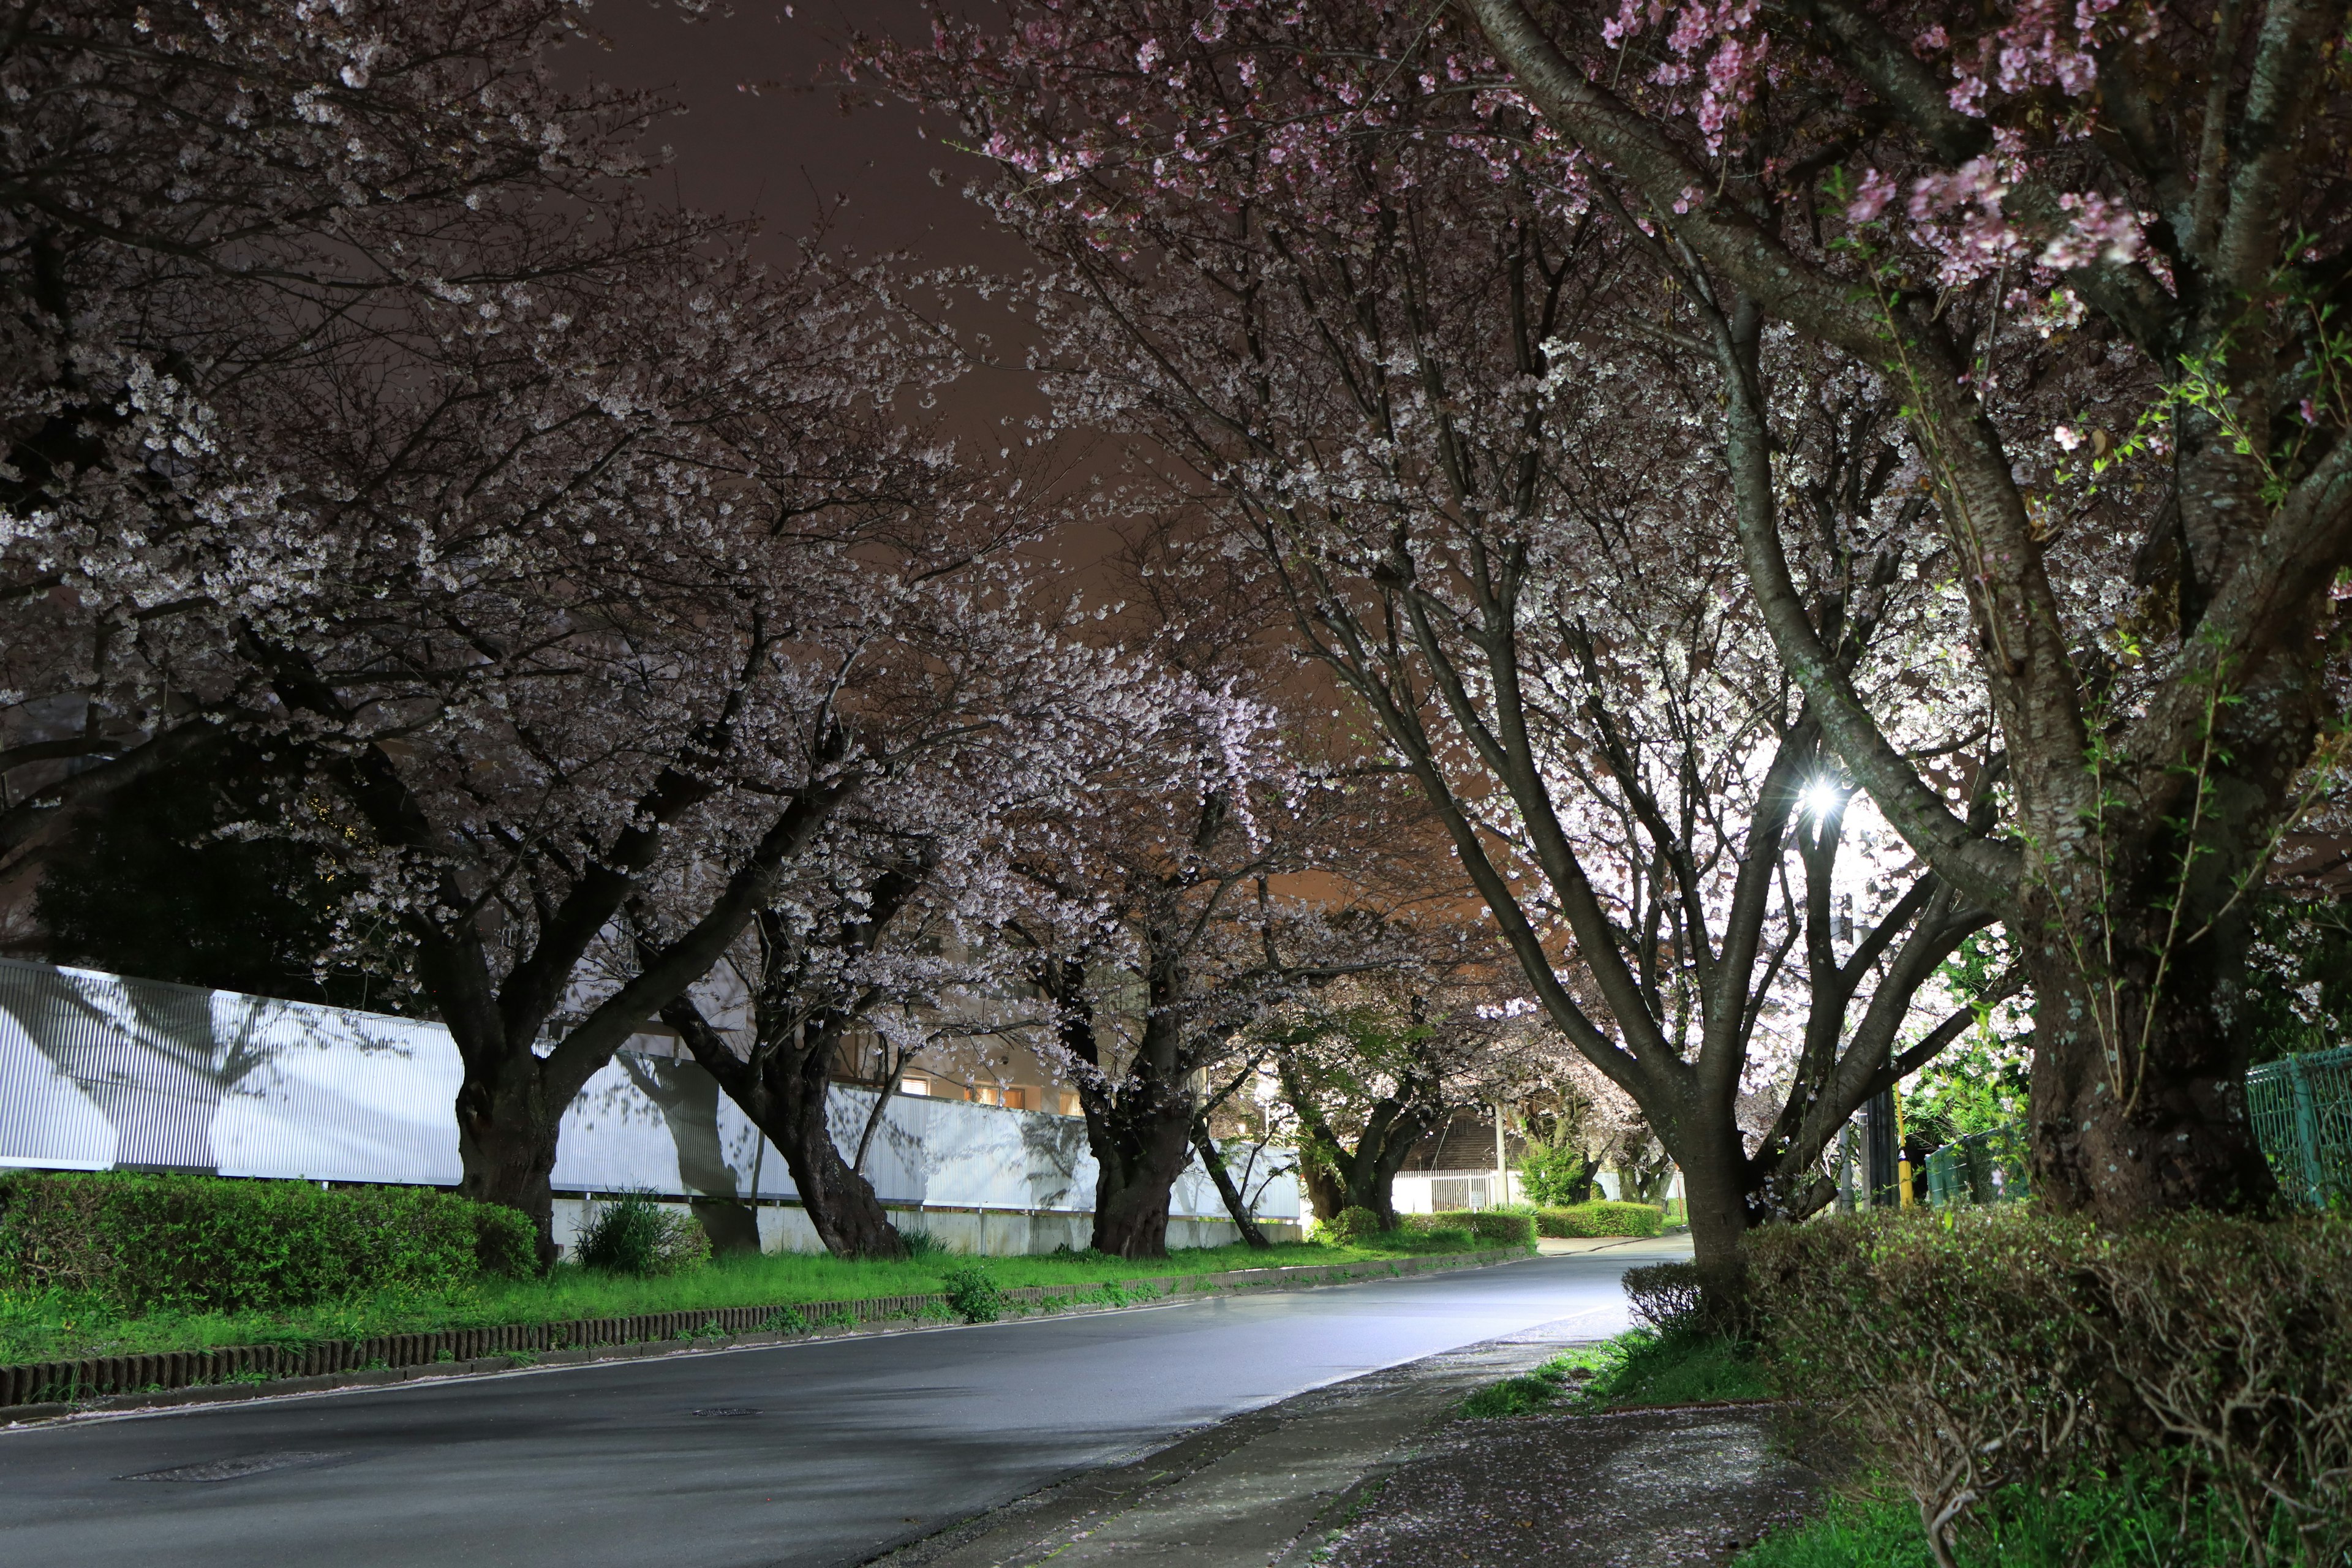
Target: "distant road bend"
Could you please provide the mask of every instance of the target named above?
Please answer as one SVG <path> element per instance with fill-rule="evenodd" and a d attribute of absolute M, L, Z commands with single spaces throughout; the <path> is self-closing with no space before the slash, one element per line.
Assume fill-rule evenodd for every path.
<path fill-rule="evenodd" d="M 709 1353 L 268 1401 L 0 1433 L 0 1563 L 59 1567 L 292 1568 L 440 1563 L 688 1568 L 851 1565 L 1079 1470 L 1156 1446 L 1176 1434 L 1332 1382 L 1563 1319 L 1597 1338 L 1624 1327 L 1622 1271 L 1666 1253 L 1641 1247 L 1257 1299 L 1212 1299 L 1144 1310 Z"/>

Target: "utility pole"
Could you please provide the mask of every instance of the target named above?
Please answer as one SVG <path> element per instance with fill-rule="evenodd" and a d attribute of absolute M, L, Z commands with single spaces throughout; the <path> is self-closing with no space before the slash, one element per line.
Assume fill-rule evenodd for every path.
<path fill-rule="evenodd" d="M 1500 1100 L 1494 1103 L 1496 1172 L 1495 1194 L 1489 1206 L 1499 1206 L 1510 1202 L 1505 1128 L 1505 1108 Z"/>

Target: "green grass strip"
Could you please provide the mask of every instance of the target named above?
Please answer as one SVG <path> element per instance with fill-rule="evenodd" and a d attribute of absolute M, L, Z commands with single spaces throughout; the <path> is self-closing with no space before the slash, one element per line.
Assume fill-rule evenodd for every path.
<path fill-rule="evenodd" d="M 1761 1371 L 1739 1347 L 1718 1336 L 1696 1334 L 1660 1335 L 1636 1329 L 1611 1340 L 1572 1349 L 1528 1372 L 1477 1391 L 1458 1406 L 1460 1415 L 1475 1418 L 1517 1415 L 1555 1405 L 1580 1414 L 1666 1405 L 1764 1399 L 1773 1396 Z"/>
<path fill-rule="evenodd" d="M 1001 1289 L 1054 1285 L 1112 1287 L 1122 1280 L 1171 1279 L 1244 1268 L 1317 1266 L 1466 1252 L 1479 1245 L 1460 1234 L 1432 1236 L 1391 1235 L 1346 1247 L 1302 1242 L 1257 1252 L 1241 1246 L 1177 1250 L 1165 1258 L 1131 1260 L 1087 1253 L 971 1258 L 947 1257 L 889 1262 L 847 1261 L 817 1253 L 726 1258 L 692 1271 L 650 1278 L 619 1277 L 564 1264 L 539 1279 L 497 1280 L 455 1291 L 390 1290 L 278 1311 L 123 1313 L 94 1297 L 57 1291 L 0 1290 L 0 1364 L 261 1344 L 294 1345 L 394 1334 L 726 1308 L 937 1293 L 947 1268 L 978 1260 Z M 1093 1292 L 1088 1303 L 1118 1304 L 1129 1298 L 1114 1289 Z"/>

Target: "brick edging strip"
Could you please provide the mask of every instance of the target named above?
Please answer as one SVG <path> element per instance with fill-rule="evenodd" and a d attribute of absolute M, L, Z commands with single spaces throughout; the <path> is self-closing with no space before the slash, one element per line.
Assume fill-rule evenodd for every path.
<path fill-rule="evenodd" d="M 13 1424 L 96 1409 L 234 1400 L 283 1394 L 512 1370 L 518 1366 L 575 1363 L 681 1350 L 782 1342 L 826 1332 L 873 1327 L 896 1320 L 953 1319 L 945 1295 L 935 1293 L 760 1307 L 698 1309 L 622 1317 L 449 1330 L 292 1345 L 248 1345 L 0 1366 L 0 1416 Z M 1120 1293 L 1158 1300 L 1202 1292 L 1300 1289 L 1513 1261 L 1534 1256 L 1532 1249 L 1501 1248 L 1471 1253 L 1003 1289 L 1006 1303 L 1027 1308 L 1116 1288 Z"/>

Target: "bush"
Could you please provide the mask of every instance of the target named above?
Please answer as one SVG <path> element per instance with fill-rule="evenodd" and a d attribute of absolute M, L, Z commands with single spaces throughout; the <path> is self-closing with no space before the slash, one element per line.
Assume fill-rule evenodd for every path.
<path fill-rule="evenodd" d="M 1482 1239 L 1508 1246 L 1533 1247 L 1538 1239 L 1537 1221 L 1534 1215 L 1496 1210 L 1472 1211 L 1466 1217 L 1473 1234 Z"/>
<path fill-rule="evenodd" d="M 2161 1458 L 2186 1493 L 2207 1490 L 2224 1500 L 2252 1561 L 2269 1561 L 2267 1541 L 2292 1534 L 2305 1561 L 2335 1563 L 2352 1543 L 2352 1219 L 2337 1216 L 2262 1222 L 2211 1215 L 2180 1215 L 2117 1234 L 2024 1205 L 1981 1209 L 1868 1213 L 1751 1234 L 1750 1276 L 1765 1354 L 1780 1386 L 1832 1419 L 1916 1501 L 1923 1525 L 1948 1546 L 1979 1499 L 2021 1485 L 2039 1492 L 2096 1482 L 2135 1455 Z"/>
<path fill-rule="evenodd" d="M 1384 1228 L 1377 1213 L 1368 1207 L 1350 1205 L 1318 1228 L 1318 1238 L 1333 1246 L 1349 1246 L 1381 1234 Z"/>
<path fill-rule="evenodd" d="M 897 1231 L 908 1258 L 915 1259 L 931 1258 L 949 1255 L 950 1250 L 947 1246 L 926 1230 L 901 1228 Z"/>
<path fill-rule="evenodd" d="M 1655 1333 L 1667 1334 L 1699 1329 L 1703 1321 L 1701 1292 L 1696 1266 L 1686 1262 L 1669 1262 L 1628 1268 L 1621 1280 L 1629 1301 L 1630 1314 L 1637 1323 Z"/>
<path fill-rule="evenodd" d="M 644 1277 L 665 1275 L 700 1265 L 709 1258 L 708 1237 L 691 1215 L 663 1208 L 649 1193 L 633 1192 L 616 1194 L 592 1205 L 575 1247 L 575 1258 L 583 1266 L 610 1273 Z"/>
<path fill-rule="evenodd" d="M 1525 1149 L 1518 1169 L 1521 1184 L 1538 1207 L 1580 1204 L 1590 1198 L 1597 1165 L 1580 1151 L 1536 1143 Z"/>
<path fill-rule="evenodd" d="M 1542 1236 L 1555 1237 L 1655 1237 L 1662 1231 L 1664 1211 L 1657 1205 L 1643 1203 L 1598 1200 L 1569 1206 L 1542 1208 L 1536 1213 L 1537 1227 Z"/>
<path fill-rule="evenodd" d="M 1537 1236 L 1534 1214 L 1506 1210 L 1488 1209 L 1402 1216 L 1401 1228 L 1421 1235 L 1461 1234 L 1466 1241 L 1481 1240 L 1506 1245 L 1533 1246 Z"/>
<path fill-rule="evenodd" d="M 941 1276 L 942 1290 L 951 1310 L 966 1323 L 984 1323 L 997 1321 L 1003 1315 L 1004 1303 L 1002 1292 L 992 1276 L 977 1264 L 967 1264 L 950 1269 Z"/>
<path fill-rule="evenodd" d="M 308 1184 L 123 1173 L 68 1173 L 19 1172 L 0 1178 L 0 1287 L 89 1293 L 121 1310 L 272 1310 L 395 1288 L 441 1292 L 472 1284 L 487 1273 L 528 1274 L 536 1263 L 530 1222 L 515 1211 L 422 1188 L 322 1189 Z"/>

